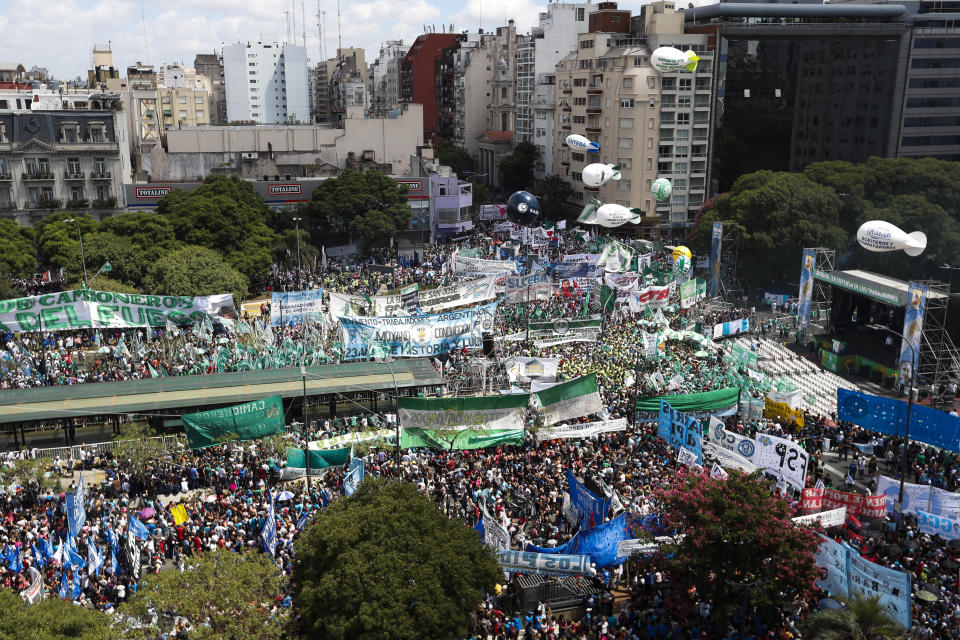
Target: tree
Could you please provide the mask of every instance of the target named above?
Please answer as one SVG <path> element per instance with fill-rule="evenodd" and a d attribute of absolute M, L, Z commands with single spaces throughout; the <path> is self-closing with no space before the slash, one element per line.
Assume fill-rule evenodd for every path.
<path fill-rule="evenodd" d="M 50 268 L 63 268 L 66 274 L 72 277 L 81 277 L 83 273 L 79 238 L 77 232 L 77 223 L 84 239 L 97 230 L 99 225 L 87 214 L 78 217 L 75 213 L 57 212 L 41 220 L 34 228 L 37 252 L 41 264 Z M 73 219 L 78 222 L 64 222 L 68 219 Z"/>
<path fill-rule="evenodd" d="M 469 171 L 473 171 L 475 164 L 473 159 L 465 149 L 457 146 L 450 141 L 446 140 L 438 140 L 435 146 L 435 155 L 440 164 L 451 168 L 458 175 Z"/>
<path fill-rule="evenodd" d="M 125 631 L 125 638 L 154 639 L 162 632 L 152 620 L 152 611 L 168 612 L 186 618 L 193 627 L 189 638 L 200 640 L 211 639 L 244 640 L 255 638 L 267 640 L 287 637 L 287 609 L 272 610 L 283 589 L 285 579 L 269 555 L 255 551 L 240 554 L 219 548 L 190 558 L 183 573 L 173 570 L 145 575 L 133 598 L 119 608 L 120 617 L 129 616 L 143 626 L 130 625 Z"/>
<path fill-rule="evenodd" d="M 100 640 L 111 637 L 111 620 L 109 616 L 93 610 L 76 606 L 69 602 L 52 595 L 43 601 L 29 606 L 25 605 L 21 597 L 11 589 L 0 589 L 0 640 Z"/>
<path fill-rule="evenodd" d="M 339 499 L 319 513 L 316 524 L 308 527 L 297 541 L 294 570 L 295 595 L 302 612 L 303 631 L 306 636 L 326 640 L 418 640 L 422 638 L 465 637 L 468 617 L 482 598 L 481 589 L 491 589 L 502 575 L 491 550 L 484 547 L 477 534 L 462 524 L 448 519 L 409 482 L 366 479 L 351 498 Z"/>
<path fill-rule="evenodd" d="M 757 474 L 748 475 L 732 469 L 727 480 L 714 479 L 702 473 L 680 471 L 674 478 L 673 487 L 656 491 L 665 527 L 687 535 L 679 542 L 665 545 L 661 551 L 674 556 L 664 560 L 673 579 L 685 590 L 695 590 L 697 599 L 711 599 L 721 616 L 727 615 L 739 605 L 778 606 L 791 601 L 797 596 L 804 597 L 812 591 L 818 572 L 814 556 L 819 543 L 812 529 L 793 525 L 788 502 L 772 495 L 770 481 Z"/>
<path fill-rule="evenodd" d="M 289 265 L 295 267 L 297 263 L 298 235 L 295 228 L 289 228 L 276 233 L 272 249 L 273 258 L 275 262 Z M 302 227 L 299 232 L 299 248 L 302 267 L 313 263 L 317 251 L 310 243 L 310 234 Z"/>
<path fill-rule="evenodd" d="M 124 427 L 120 433 L 114 437 L 113 441 L 117 443 L 113 453 L 121 465 L 137 473 L 142 473 L 149 467 L 153 466 L 156 461 L 165 455 L 166 451 L 160 441 L 145 423 L 134 422 Z"/>
<path fill-rule="evenodd" d="M 101 222 L 99 227 L 100 231 L 112 233 L 126 240 L 136 249 L 143 263 L 149 265 L 164 255 L 180 247 L 182 243 L 177 240 L 176 234 L 170 218 L 153 211 L 131 211 L 107 218 Z"/>
<path fill-rule="evenodd" d="M 556 221 L 565 218 L 564 209 L 568 200 L 575 193 L 570 184 L 557 175 L 549 175 L 536 183 L 535 190 L 540 203 L 541 209 L 549 220 Z"/>
<path fill-rule="evenodd" d="M 474 177 L 469 180 L 472 186 L 472 204 L 475 206 L 479 206 L 491 203 L 491 196 L 490 191 L 486 184 Z"/>
<path fill-rule="evenodd" d="M 815 612 L 807 615 L 803 625 L 804 636 L 812 640 L 892 640 L 906 637 L 903 628 L 889 616 L 877 597 L 864 597 L 861 593 L 849 598 L 838 597 L 846 606 L 842 609 Z"/>
<path fill-rule="evenodd" d="M 244 298 L 248 290 L 247 277 L 226 263 L 219 253 L 211 249 L 197 246 L 187 245 L 159 259 L 145 278 L 147 292 L 164 295 L 202 296 L 231 292 L 237 305 Z"/>
<path fill-rule="evenodd" d="M 534 167 L 539 155 L 536 146 L 528 142 L 520 142 L 514 148 L 513 152 L 500 160 L 499 167 L 501 174 L 501 183 L 507 192 L 513 192 L 532 188 Z"/>
<path fill-rule="evenodd" d="M 266 225 L 267 208 L 250 183 L 234 177 L 209 176 L 201 187 L 191 192 L 173 191 L 160 201 L 158 213 L 169 218 L 177 239 L 182 242 L 219 251 L 230 265 L 253 281 L 266 277 L 272 262 L 270 250 L 274 234 Z"/>
<path fill-rule="evenodd" d="M 413 214 L 407 202 L 407 187 L 396 183 L 392 178 L 376 171 L 363 172 L 345 171 L 340 176 L 323 181 L 314 191 L 310 201 L 304 209 L 305 222 L 301 226 L 310 232 L 314 245 L 331 244 L 331 236 L 342 235 L 349 231 L 371 237 L 385 238 L 408 227 Z M 378 235 L 369 236 L 375 230 Z M 352 225 L 357 218 L 363 218 Z"/>
<path fill-rule="evenodd" d="M 130 242 L 129 238 L 101 229 L 84 238 L 84 245 L 85 255 L 89 270 L 88 274 L 94 284 L 87 283 L 92 288 L 97 288 L 103 280 L 103 274 L 93 277 L 108 261 L 110 264 L 109 277 L 128 285 L 135 286 L 142 283 L 148 264 L 139 248 Z"/>
<path fill-rule="evenodd" d="M 34 251 L 33 234 L 31 228 L 20 226 L 11 219 L 0 219 L 0 272 L 5 272 L 14 277 L 29 277 L 33 275 L 36 263 Z"/>
<path fill-rule="evenodd" d="M 142 293 L 142 291 L 134 287 L 105 276 L 101 274 L 94 277 L 91 275 L 91 283 L 89 283 L 89 287 L 94 290 L 121 293 Z M 82 288 L 82 280 L 79 279 L 65 286 L 65 290 L 73 290 Z"/>

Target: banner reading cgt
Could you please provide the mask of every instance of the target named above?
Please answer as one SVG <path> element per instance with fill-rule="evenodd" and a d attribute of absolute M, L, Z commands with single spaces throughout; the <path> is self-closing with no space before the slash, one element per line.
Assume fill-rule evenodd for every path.
<path fill-rule="evenodd" d="M 483 333 L 492 333 L 497 302 L 460 311 L 404 317 L 339 317 L 342 328 L 343 359 L 347 360 L 370 357 L 372 345 L 376 342 L 389 348 L 390 355 L 397 357 L 431 357 L 457 349 L 482 349 Z"/>
<path fill-rule="evenodd" d="M 0 331 L 10 332 L 57 331 L 91 328 L 126 328 L 148 326 L 163 327 L 168 319 L 179 325 L 191 325 L 206 316 L 236 319 L 237 314 L 231 293 L 204 297 L 160 296 L 106 292 L 85 289 L 0 301 Z"/>

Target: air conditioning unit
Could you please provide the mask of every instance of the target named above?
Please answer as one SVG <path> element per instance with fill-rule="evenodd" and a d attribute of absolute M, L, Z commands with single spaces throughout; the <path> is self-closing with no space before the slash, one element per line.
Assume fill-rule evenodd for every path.
<path fill-rule="evenodd" d="M 254 160 L 258 159 L 258 153 L 256 152 L 243 152 L 242 155 L 242 159 L 245 160 Z"/>

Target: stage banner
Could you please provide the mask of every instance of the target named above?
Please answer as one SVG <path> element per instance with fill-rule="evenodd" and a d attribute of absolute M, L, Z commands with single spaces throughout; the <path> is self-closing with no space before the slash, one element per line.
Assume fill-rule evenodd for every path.
<path fill-rule="evenodd" d="M 553 284 L 549 275 L 543 272 L 522 276 L 506 276 L 505 281 L 505 292 L 504 301 L 511 303 L 523 303 L 528 301 L 549 300 L 553 294 Z"/>
<path fill-rule="evenodd" d="M 877 597 L 890 616 L 908 630 L 911 626 L 911 574 L 881 566 L 863 558 L 852 548 L 848 548 L 847 584 L 850 594 L 859 593 L 868 598 Z"/>
<path fill-rule="evenodd" d="M 82 289 L 0 301 L 0 331 L 7 333 L 43 331 L 48 332 L 96 328 L 164 327 L 168 319 L 176 325 L 187 326 L 200 322 L 207 316 L 214 320 L 221 318 L 235 321 L 238 317 L 231 293 L 201 297 L 144 295 L 108 292 Z"/>
<path fill-rule="evenodd" d="M 594 373 L 554 385 L 547 389 L 534 393 L 536 400 L 542 407 L 544 426 L 549 426 L 559 422 L 587 416 L 603 410 L 603 404 L 598 391 L 596 374 Z"/>
<path fill-rule="evenodd" d="M 511 394 L 498 396 L 429 398 L 401 397 L 398 401 L 398 413 L 401 426 L 407 428 L 460 431 L 468 430 L 510 429 L 523 427 L 525 410 L 529 401 L 529 394 Z"/>
<path fill-rule="evenodd" d="M 655 419 L 659 416 L 660 408 L 660 402 L 663 398 L 668 401 L 673 409 L 687 413 L 691 413 L 699 417 L 710 414 L 723 415 L 731 408 L 736 410 L 739 400 L 740 391 L 739 387 L 732 387 L 707 392 L 661 396 L 641 396 L 636 399 L 638 419 Z"/>
<path fill-rule="evenodd" d="M 720 280 L 720 263 L 722 246 L 723 226 L 723 222 L 713 222 L 711 241 L 711 250 L 709 266 L 710 278 L 710 284 L 709 291 L 710 297 L 715 297 L 718 295 Z"/>
<path fill-rule="evenodd" d="M 944 517 L 954 520 L 960 520 L 960 494 L 953 493 L 928 485 L 905 483 L 903 513 L 917 514 L 922 510 L 937 516 Z M 886 496 L 887 511 L 891 513 L 895 511 L 894 507 L 899 495 L 899 480 L 880 475 L 877 482 L 877 494 Z"/>
<path fill-rule="evenodd" d="M 932 514 L 925 511 L 917 510 L 918 529 L 922 532 L 932 536 L 937 535 L 946 540 L 951 540 L 960 539 L 960 521 Z"/>
<path fill-rule="evenodd" d="M 492 220 L 497 221 L 501 221 L 506 219 L 506 205 L 500 204 L 489 204 L 485 205 L 481 205 L 478 212 L 478 219 L 482 221 L 488 221 Z"/>
<path fill-rule="evenodd" d="M 543 358 L 521 357 L 509 358 L 504 365 L 511 383 L 529 383 L 535 380 L 542 382 L 555 382 L 559 365 L 559 358 Z"/>
<path fill-rule="evenodd" d="M 821 541 L 816 557 L 816 565 L 824 570 L 817 581 L 817 586 L 833 595 L 848 596 L 847 572 L 849 549 L 843 544 L 818 533 Z"/>
<path fill-rule="evenodd" d="M 805 415 L 803 409 L 793 409 L 786 403 L 775 401 L 768 397 L 765 399 L 763 415 L 766 418 L 784 422 L 794 424 L 801 428 L 804 428 Z"/>
<path fill-rule="evenodd" d="M 668 442 L 671 447 L 678 450 L 684 449 L 695 455 L 697 464 L 703 466 L 702 439 L 702 427 L 699 421 L 675 409 L 665 400 L 661 398 L 657 435 Z"/>
<path fill-rule="evenodd" d="M 419 290 L 419 306 L 422 311 L 428 313 L 435 313 L 458 307 L 478 304 L 496 298 L 496 276 L 482 278 L 444 287 L 427 290 L 423 289 Z"/>
<path fill-rule="evenodd" d="M 669 304 L 669 298 L 671 287 L 667 285 L 665 286 L 651 286 L 630 293 L 627 299 L 630 310 L 634 313 L 640 313 L 647 309 L 659 309 L 665 307 Z"/>
<path fill-rule="evenodd" d="M 737 335 L 741 333 L 745 333 L 749 331 L 749 319 L 743 317 L 743 319 L 717 324 L 713 326 L 713 339 L 724 337 Z"/>
<path fill-rule="evenodd" d="M 513 573 L 536 574 L 593 576 L 596 572 L 591 568 L 590 556 L 582 555 L 552 554 L 510 550 L 501 549 L 497 551 L 499 564 L 504 571 Z"/>
<path fill-rule="evenodd" d="M 385 428 L 372 431 L 359 431 L 315 441 L 310 441 L 307 448 L 316 450 L 331 449 L 349 447 L 357 444 L 379 440 L 394 439 L 396 434 L 394 429 L 390 428 Z"/>
<path fill-rule="evenodd" d="M 435 356 L 456 349 L 481 349 L 483 345 L 483 334 L 493 332 L 497 302 L 472 308 L 435 314 L 426 314 L 411 316 L 377 317 L 340 317 L 344 361 L 372 357 L 374 346 L 379 345 L 394 357 L 418 357 Z"/>
<path fill-rule="evenodd" d="M 447 430 L 432 430 L 413 428 L 403 428 L 400 435 L 401 439 L 400 445 L 402 449 L 415 448 L 427 448 L 446 451 L 457 450 L 472 450 L 509 445 L 518 446 L 522 445 L 524 440 L 524 428 L 520 428 L 465 430 L 461 431 Z"/>
<path fill-rule="evenodd" d="M 803 252 L 798 303 L 799 327 L 803 328 L 809 324 L 812 299 L 812 290 L 814 282 L 814 275 L 816 263 L 816 255 L 814 250 L 806 248 Z"/>
<path fill-rule="evenodd" d="M 902 435 L 905 431 L 907 403 L 896 399 L 880 397 L 845 389 L 838 388 L 837 395 L 838 419 L 853 423 L 868 430 L 890 435 Z M 955 452 L 960 452 L 960 419 L 945 412 L 915 403 L 911 408 L 909 433 L 911 439 Z"/>
<path fill-rule="evenodd" d="M 809 455 L 799 443 L 767 434 L 759 433 L 755 436 L 756 453 L 751 461 L 760 469 L 767 471 L 786 481 L 798 490 L 802 490 L 805 484 Z"/>
<path fill-rule="evenodd" d="M 819 525 L 826 529 L 837 526 L 842 526 L 846 523 L 847 511 L 846 507 L 822 512 L 809 515 L 796 517 L 791 520 L 796 524 L 803 525 Z"/>
<path fill-rule="evenodd" d="M 453 262 L 453 267 L 454 273 L 458 276 L 475 278 L 484 277 L 491 275 L 518 275 L 518 270 L 515 261 L 511 260 L 499 261 L 501 260 L 489 260 L 478 258 L 472 258 L 456 255 Z"/>
<path fill-rule="evenodd" d="M 624 418 L 612 420 L 578 423 L 568 425 L 562 424 L 549 428 L 542 428 L 534 434 L 538 442 L 556 439 L 577 439 L 605 433 L 626 431 L 628 421 Z"/>
<path fill-rule="evenodd" d="M 681 283 L 679 289 L 680 303 L 681 309 L 686 309 L 691 307 L 697 302 L 697 281 L 694 279 Z"/>
<path fill-rule="evenodd" d="M 918 356 L 921 349 L 921 342 L 926 300 L 928 293 L 926 286 L 910 281 L 908 288 L 908 303 L 906 309 L 902 334 L 905 338 L 902 342 L 901 350 L 899 359 L 901 372 L 905 372 L 904 362 L 910 362 L 910 376 L 901 375 L 900 383 L 910 386 L 911 382 L 911 377 L 918 367 Z"/>
<path fill-rule="evenodd" d="M 270 317 L 271 325 L 277 327 L 288 323 L 301 324 L 304 319 L 318 319 L 323 311 L 323 289 L 286 292 L 273 292 L 271 298 L 271 306 Z"/>
<path fill-rule="evenodd" d="M 572 342 L 594 342 L 599 339 L 602 328 L 602 315 L 592 315 L 585 318 L 562 318 L 547 320 L 538 320 L 529 322 L 529 337 L 537 341 L 537 347 L 543 347 Z"/>
<path fill-rule="evenodd" d="M 309 465 L 311 472 L 328 468 L 346 466 L 350 459 L 351 448 L 320 450 L 307 450 L 296 448 L 287 448 L 287 467 L 293 469 L 305 469 L 307 462 L 307 454 L 309 454 Z"/>
<path fill-rule="evenodd" d="M 248 440 L 285 432 L 285 421 L 281 396 L 277 395 L 262 399 L 229 407 L 189 414 L 185 414 L 181 416 L 191 450 L 212 446 L 235 440 Z"/>
<path fill-rule="evenodd" d="M 755 451 L 754 439 L 730 431 L 726 429 L 724 423 L 715 417 L 710 417 L 709 422 L 709 435 L 711 440 L 723 448 L 733 453 L 737 454 L 750 461 L 752 461 Z"/>
<path fill-rule="evenodd" d="M 610 501 L 599 497 L 585 487 L 568 468 L 566 475 L 571 506 L 577 514 L 581 529 L 586 529 L 600 525 L 604 522 L 610 505 Z"/>

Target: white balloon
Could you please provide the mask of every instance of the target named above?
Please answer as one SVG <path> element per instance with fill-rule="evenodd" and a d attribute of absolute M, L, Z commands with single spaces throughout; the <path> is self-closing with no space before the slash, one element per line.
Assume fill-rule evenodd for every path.
<path fill-rule="evenodd" d="M 584 136 L 577 134 L 572 134 L 567 136 L 566 141 L 567 145 L 573 148 L 586 150 L 591 153 L 596 153 L 599 149 L 599 143 L 593 142 Z"/>
<path fill-rule="evenodd" d="M 699 58 L 693 50 L 684 51 L 671 47 L 659 47 L 651 54 L 651 62 L 654 67 L 660 71 L 665 72 L 679 71 L 685 69 L 692 72 L 696 69 Z"/>
<path fill-rule="evenodd" d="M 618 227 L 626 223 L 639 224 L 642 220 L 643 214 L 642 210 L 636 209 L 632 209 L 616 204 L 604 204 L 597 209 L 595 213 L 595 223 L 605 227 Z"/>
<path fill-rule="evenodd" d="M 610 164 L 594 163 L 584 167 L 582 173 L 582 179 L 585 185 L 592 187 L 597 187 L 601 186 L 610 180 L 621 180 L 621 174 L 619 168 L 615 165 Z"/>
<path fill-rule="evenodd" d="M 908 233 L 885 221 L 875 220 L 866 222 L 857 230 L 857 240 L 862 247 L 872 252 L 886 252 L 902 250 L 909 256 L 918 256 L 925 250 L 927 243 L 926 235 L 920 231 Z"/>

